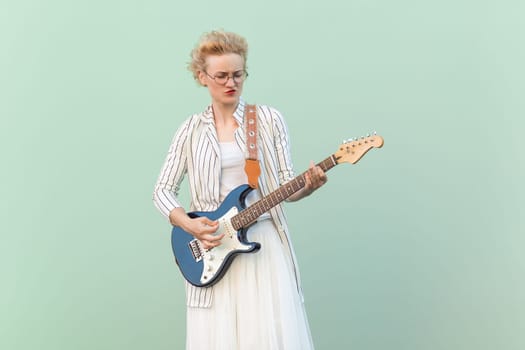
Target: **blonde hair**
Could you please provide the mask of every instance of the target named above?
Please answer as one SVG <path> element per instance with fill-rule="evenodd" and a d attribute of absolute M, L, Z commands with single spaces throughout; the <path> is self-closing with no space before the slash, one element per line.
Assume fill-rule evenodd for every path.
<path fill-rule="evenodd" d="M 188 68 L 193 74 L 194 79 L 198 82 L 198 72 L 206 70 L 206 58 L 210 55 L 220 55 L 232 53 L 240 55 L 246 64 L 248 45 L 246 40 L 241 36 L 232 32 L 226 32 L 222 30 L 216 30 L 203 34 L 200 40 L 191 52 L 191 61 L 188 65 Z"/>

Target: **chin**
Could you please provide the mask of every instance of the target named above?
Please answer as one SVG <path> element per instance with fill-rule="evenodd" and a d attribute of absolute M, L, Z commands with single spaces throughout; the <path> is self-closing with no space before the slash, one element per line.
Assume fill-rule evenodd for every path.
<path fill-rule="evenodd" d="M 233 95 L 235 96 L 228 96 L 222 99 L 222 102 L 225 104 L 235 104 L 239 102 L 239 96 L 237 95 Z"/>

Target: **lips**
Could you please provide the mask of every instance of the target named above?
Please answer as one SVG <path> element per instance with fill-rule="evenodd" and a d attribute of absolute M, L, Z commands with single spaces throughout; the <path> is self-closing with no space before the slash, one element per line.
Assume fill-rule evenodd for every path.
<path fill-rule="evenodd" d="M 230 89 L 232 90 L 227 90 L 225 93 L 228 95 L 233 95 L 237 92 L 236 91 L 235 89 Z"/>

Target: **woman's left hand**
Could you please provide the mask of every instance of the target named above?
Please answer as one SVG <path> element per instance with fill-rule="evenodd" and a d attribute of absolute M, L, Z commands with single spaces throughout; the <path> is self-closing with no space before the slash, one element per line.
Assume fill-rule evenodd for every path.
<path fill-rule="evenodd" d="M 305 175 L 306 182 L 304 189 L 308 195 L 322 186 L 327 182 L 327 177 L 324 171 L 318 166 L 314 165 L 312 160 L 310 166 Z"/>
<path fill-rule="evenodd" d="M 305 186 L 299 191 L 287 198 L 287 201 L 292 202 L 297 201 L 309 195 L 322 186 L 327 182 L 327 177 L 324 171 L 318 166 L 314 165 L 313 161 L 312 161 L 308 170 L 305 174 Z"/>

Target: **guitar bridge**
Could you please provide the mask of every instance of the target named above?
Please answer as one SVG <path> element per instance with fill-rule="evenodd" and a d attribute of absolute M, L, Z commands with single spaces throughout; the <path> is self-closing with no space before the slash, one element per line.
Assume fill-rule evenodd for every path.
<path fill-rule="evenodd" d="M 189 247 L 193 257 L 195 260 L 195 262 L 198 262 L 202 260 L 203 256 L 203 251 L 199 241 L 196 239 L 193 240 L 188 243 L 188 245 Z"/>

